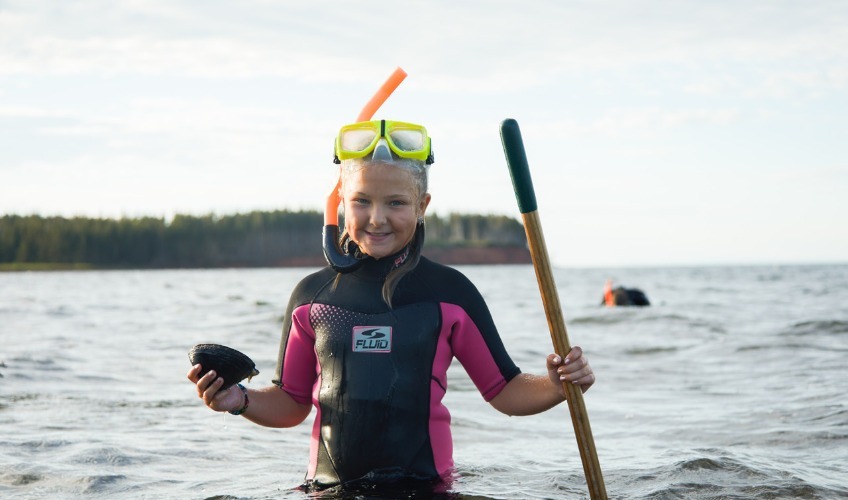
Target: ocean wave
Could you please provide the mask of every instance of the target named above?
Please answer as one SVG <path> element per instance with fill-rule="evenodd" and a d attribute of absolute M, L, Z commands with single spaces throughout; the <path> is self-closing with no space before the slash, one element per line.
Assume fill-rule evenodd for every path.
<path fill-rule="evenodd" d="M 795 323 L 787 330 L 782 334 L 789 335 L 799 336 L 808 335 L 835 334 L 844 334 L 848 333 L 848 321 L 840 320 L 813 320 Z"/>
<path fill-rule="evenodd" d="M 645 329 L 667 331 L 691 331 L 695 330 L 712 334 L 718 334 L 723 335 L 729 332 L 720 321 L 701 317 L 684 315 L 675 313 L 661 314 L 635 314 L 629 313 L 617 314 L 601 314 L 577 317 L 571 320 L 566 319 L 566 323 L 572 326 L 591 327 L 597 326 L 602 327 L 624 325 L 635 327 L 639 326 Z"/>
<path fill-rule="evenodd" d="M 649 315 L 639 314 L 634 311 L 614 312 L 605 310 L 589 316 L 578 316 L 566 321 L 570 324 L 581 325 L 594 325 L 592 324 L 604 325 L 639 322 L 644 323 L 660 323 L 677 322 L 688 323 L 693 320 L 686 316 L 676 314 L 658 315 Z"/>
<path fill-rule="evenodd" d="M 98 404 L 106 408 L 122 409 L 127 408 L 160 409 L 187 408 L 196 406 L 196 401 L 189 399 L 181 399 L 179 400 L 161 400 L 141 401 L 119 400 L 115 400 L 98 402 Z"/>
<path fill-rule="evenodd" d="M 630 498 L 656 499 L 677 498 L 712 500 L 735 498 L 742 499 L 805 498 L 832 498 L 845 495 L 848 490 L 812 484 L 789 471 L 778 470 L 767 464 L 719 452 L 718 456 L 699 456 L 687 458 L 666 466 L 662 466 L 649 471 L 644 471 L 629 482 L 627 490 L 640 493 Z M 662 485 L 652 489 L 653 484 Z"/>
<path fill-rule="evenodd" d="M 35 440 L 33 441 L 26 441 L 19 444 L 20 447 L 30 451 L 61 448 L 73 444 L 69 441 L 65 440 Z"/>
<path fill-rule="evenodd" d="M 452 500 L 478 500 L 518 499 L 579 498 L 587 493 L 582 474 L 575 472 L 564 473 L 549 464 L 527 463 L 504 466 L 490 465 L 485 467 L 461 465 L 457 467 L 453 488 L 454 493 L 446 497 Z"/>
<path fill-rule="evenodd" d="M 671 346 L 666 347 L 640 347 L 628 349 L 623 350 L 624 354 L 636 356 L 643 355 L 648 355 L 668 353 L 673 353 L 678 351 L 681 349 L 679 347 Z"/>
<path fill-rule="evenodd" d="M 0 475 L 0 483 L 7 484 L 14 486 L 25 486 L 42 480 L 43 476 L 39 474 L 23 473 L 19 474 L 15 473 Z"/>
<path fill-rule="evenodd" d="M 105 448 L 96 448 L 87 450 L 75 457 L 72 461 L 79 464 L 91 464 L 101 466 L 107 465 L 125 467 L 148 462 L 151 461 L 149 457 L 144 458 L 130 455 L 117 448 L 111 447 Z"/>
<path fill-rule="evenodd" d="M 77 482 L 82 488 L 82 493 L 101 493 L 107 491 L 114 492 L 116 484 L 127 480 L 127 476 L 120 474 L 107 474 L 103 475 L 97 475 L 87 476 L 79 479 Z"/>

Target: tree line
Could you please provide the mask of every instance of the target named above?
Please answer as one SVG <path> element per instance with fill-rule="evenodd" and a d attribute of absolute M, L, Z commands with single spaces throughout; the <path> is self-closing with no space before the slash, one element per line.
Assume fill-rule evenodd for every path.
<path fill-rule="evenodd" d="M 0 217 L 0 265 L 54 264 L 61 265 L 83 264 L 98 268 L 195 268 L 218 267 L 271 267 L 293 265 L 311 265 L 322 261 L 321 237 L 323 214 L 316 211 L 298 211 L 278 210 L 229 215 L 177 215 L 170 219 L 151 217 L 111 219 L 105 218 L 7 215 Z M 429 215 L 426 220 L 426 248 L 506 246 L 527 246 L 522 224 L 511 217 L 490 215 L 451 214 L 444 217 Z"/>

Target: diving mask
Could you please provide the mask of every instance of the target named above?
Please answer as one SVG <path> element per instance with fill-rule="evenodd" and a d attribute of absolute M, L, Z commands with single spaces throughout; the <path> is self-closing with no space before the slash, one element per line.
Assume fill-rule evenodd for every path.
<path fill-rule="evenodd" d="M 341 163 L 342 160 L 362 158 L 373 152 L 372 159 L 377 160 L 392 161 L 391 152 L 402 158 L 419 160 L 431 165 L 434 161 L 430 139 L 425 128 L 420 125 L 402 122 L 385 120 L 373 120 L 343 126 L 335 141 L 335 150 L 334 163 Z"/>

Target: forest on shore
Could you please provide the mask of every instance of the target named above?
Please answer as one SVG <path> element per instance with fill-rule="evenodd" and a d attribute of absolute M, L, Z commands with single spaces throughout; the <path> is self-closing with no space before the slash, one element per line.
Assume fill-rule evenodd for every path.
<path fill-rule="evenodd" d="M 136 269 L 311 266 L 324 263 L 321 245 L 323 214 L 319 212 L 278 210 L 228 215 L 176 215 L 171 219 L 148 217 L 118 219 L 27 215 L 5 215 L 0 218 L 0 270 L 42 269 Z M 451 214 L 446 216 L 429 215 L 426 220 L 425 255 L 437 254 L 445 264 L 530 263 L 524 228 L 518 220 L 504 216 L 464 214 Z"/>

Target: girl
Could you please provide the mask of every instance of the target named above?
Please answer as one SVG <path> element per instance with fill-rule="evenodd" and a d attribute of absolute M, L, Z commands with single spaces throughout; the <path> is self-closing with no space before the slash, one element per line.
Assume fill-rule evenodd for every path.
<path fill-rule="evenodd" d="M 337 246 L 325 250 L 331 265 L 303 279 L 292 293 L 285 318 L 274 385 L 265 388 L 246 390 L 242 385 L 219 391 L 223 381 L 212 371 L 199 378 L 200 364 L 187 373 L 205 404 L 215 411 L 227 411 L 268 427 L 291 427 L 299 424 L 316 408 L 305 489 L 419 482 L 447 485 L 453 467 L 449 412 L 441 402 L 448 386 L 446 373 L 453 358 L 457 357 L 486 401 L 506 415 L 528 415 L 542 412 L 566 400 L 562 382 L 577 384 L 585 392 L 596 379 L 580 347 L 574 347 L 564 358 L 558 354 L 547 355 L 545 376 L 522 373 L 506 352 L 484 300 L 471 282 L 458 271 L 431 261 L 421 255 L 424 235 L 424 216 L 431 199 L 427 185 L 429 165 L 432 161 L 431 143 L 424 128 L 417 125 L 381 120 L 344 126 L 336 141 L 336 161 L 341 164 L 338 192 L 344 205 L 345 231 Z"/>

